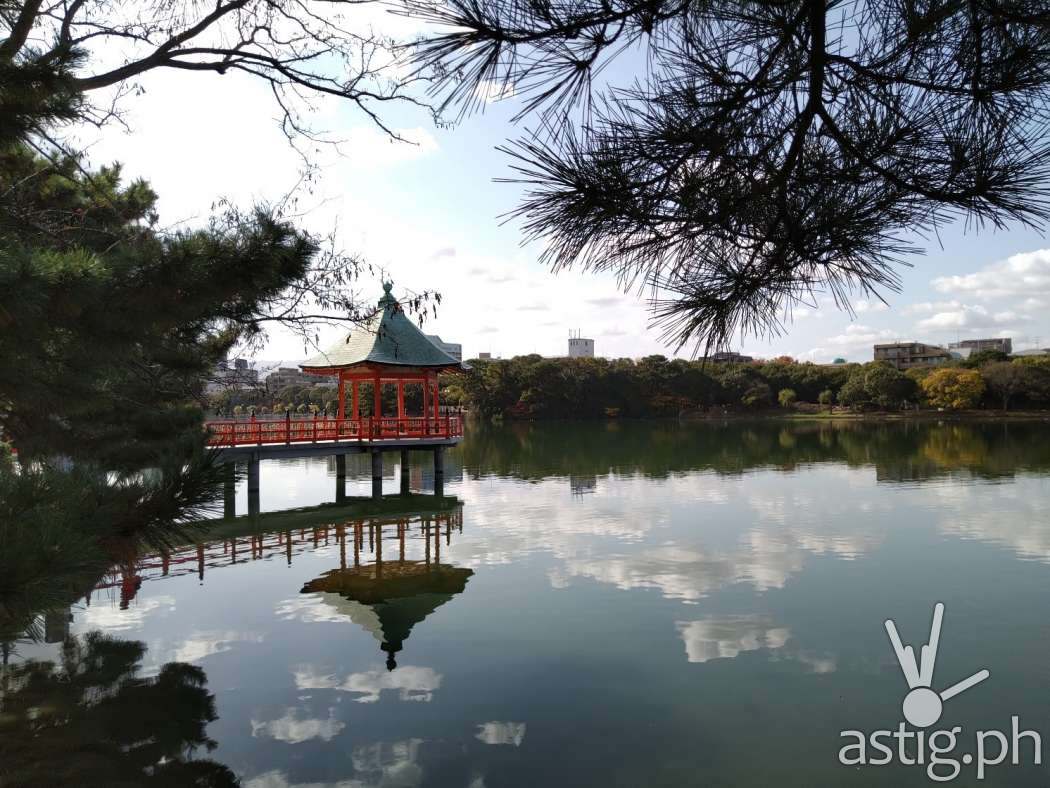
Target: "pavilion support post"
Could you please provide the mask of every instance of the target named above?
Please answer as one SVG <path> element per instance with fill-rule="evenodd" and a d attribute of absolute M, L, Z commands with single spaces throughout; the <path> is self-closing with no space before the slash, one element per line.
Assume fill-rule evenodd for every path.
<path fill-rule="evenodd" d="M 371 455 L 372 481 L 372 497 L 377 499 L 382 497 L 383 469 L 383 454 L 381 450 L 372 450 Z"/>
<path fill-rule="evenodd" d="M 400 453 L 400 494 L 406 496 L 410 494 L 410 475 L 409 450 L 403 448 Z"/>
<path fill-rule="evenodd" d="M 224 464 L 224 508 L 223 515 L 224 519 L 232 519 L 236 517 L 236 466 L 233 462 Z"/>
<path fill-rule="evenodd" d="M 341 503 L 345 502 L 346 494 L 346 454 L 339 454 L 335 456 L 336 466 L 336 502 Z"/>
<path fill-rule="evenodd" d="M 398 418 L 403 420 L 405 417 L 404 386 L 403 380 L 397 380 L 397 396 Z"/>
<path fill-rule="evenodd" d="M 338 420 L 342 420 L 346 418 L 345 399 L 345 380 L 341 372 L 338 379 L 338 407 L 336 415 Z"/>
<path fill-rule="evenodd" d="M 429 404 L 429 379 L 424 378 L 422 389 L 423 389 L 423 409 L 424 435 L 430 435 Z"/>
<path fill-rule="evenodd" d="M 381 428 L 380 421 L 382 413 L 382 404 L 381 383 L 378 373 L 373 379 L 373 410 L 372 414 L 373 418 L 373 433 L 375 437 L 379 437 Z"/>
<path fill-rule="evenodd" d="M 439 384 L 436 375 L 433 379 L 433 390 L 434 394 L 433 401 L 433 415 L 435 420 L 440 418 L 439 386 Z"/>
<path fill-rule="evenodd" d="M 444 446 L 438 446 L 434 448 L 434 479 L 435 495 L 438 497 L 443 497 L 444 471 Z"/>
<path fill-rule="evenodd" d="M 248 463 L 247 483 L 248 501 L 248 515 L 253 516 L 259 515 L 260 510 L 260 459 L 259 454 L 254 453 L 249 456 Z"/>

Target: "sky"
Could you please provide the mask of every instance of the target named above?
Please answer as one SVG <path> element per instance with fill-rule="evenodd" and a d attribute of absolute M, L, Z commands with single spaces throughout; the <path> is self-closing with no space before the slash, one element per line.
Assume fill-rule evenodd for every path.
<path fill-rule="evenodd" d="M 570 330 L 595 339 L 597 356 L 635 358 L 651 354 L 675 355 L 651 322 L 642 293 L 621 291 L 612 277 L 568 271 L 555 275 L 538 263 L 539 245 L 523 246 L 519 225 L 500 218 L 516 206 L 521 187 L 494 181 L 510 174 L 508 158 L 494 148 L 525 130 L 510 123 L 521 102 L 512 95 L 487 103 L 483 111 L 450 128 L 436 125 L 426 111 L 408 107 L 383 107 L 383 119 L 415 144 L 393 142 L 350 104 L 321 101 L 311 122 L 342 140 L 339 153 L 323 148 L 315 156 L 322 165 L 319 180 L 300 197 L 301 223 L 310 230 L 324 235 L 336 227 L 342 250 L 363 256 L 394 281 L 396 294 L 438 290 L 443 298 L 436 317 L 427 320 L 424 330 L 463 345 L 465 359 L 486 351 L 504 359 L 519 354 L 565 355 Z M 1050 345 L 1050 240 L 1022 227 L 977 233 L 955 224 L 921 245 L 925 252 L 900 269 L 901 293 L 884 292 L 885 301 L 855 300 L 853 316 L 837 308 L 830 297 L 819 296 L 812 308 L 795 309 L 779 337 L 738 337 L 733 348 L 761 358 L 785 355 L 818 362 L 871 360 L 873 343 L 912 339 L 940 344 L 973 337 L 1013 336 L 1015 350 Z M 115 125 L 76 133 L 94 165 L 120 160 L 128 177 L 145 176 L 157 191 L 162 224 L 169 227 L 204 222 L 216 201 L 225 198 L 242 207 L 278 199 L 296 185 L 302 163 L 277 126 L 278 109 L 265 85 L 241 75 L 157 71 L 140 79 L 141 94 L 125 100 L 127 130 Z M 273 331 L 258 358 L 297 360 L 313 354 L 292 333 Z M 366 277 L 360 287 L 362 298 L 379 299 L 381 283 Z M 322 331 L 321 346 L 341 338 L 339 328 Z M 691 347 L 677 354 L 689 358 Z"/>

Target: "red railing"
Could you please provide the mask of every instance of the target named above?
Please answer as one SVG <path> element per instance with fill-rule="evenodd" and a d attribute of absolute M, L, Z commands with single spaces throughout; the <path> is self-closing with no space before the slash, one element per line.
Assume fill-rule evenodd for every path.
<path fill-rule="evenodd" d="M 326 442 L 365 442 L 396 439 L 449 439 L 463 436 L 462 417 L 449 414 L 438 417 L 427 417 L 340 419 L 322 418 L 302 420 L 238 420 L 208 421 L 206 425 L 210 432 L 209 445 L 223 447 L 246 445 L 291 444 Z"/>

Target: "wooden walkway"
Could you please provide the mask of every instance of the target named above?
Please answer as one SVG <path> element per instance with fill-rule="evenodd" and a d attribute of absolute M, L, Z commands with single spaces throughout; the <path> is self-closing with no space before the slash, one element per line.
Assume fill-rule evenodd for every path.
<path fill-rule="evenodd" d="M 441 417 L 394 417 L 347 419 L 317 418 L 305 420 L 284 419 L 280 420 L 213 420 L 206 422 L 209 433 L 209 445 L 218 448 L 234 448 L 244 446 L 262 446 L 328 443 L 350 443 L 360 446 L 399 444 L 445 444 L 463 438 L 462 416 L 449 414 Z"/>
<path fill-rule="evenodd" d="M 317 418 L 304 420 L 218 420 L 205 422 L 209 432 L 209 445 L 218 455 L 218 462 L 228 463 L 247 462 L 248 513 L 259 514 L 260 461 L 270 459 L 288 459 L 313 456 L 334 456 L 336 460 L 336 500 L 345 497 L 346 454 L 371 453 L 372 475 L 372 497 L 382 497 L 383 453 L 393 451 L 401 452 L 401 492 L 407 492 L 409 451 L 429 451 L 433 453 L 435 495 L 443 496 L 444 466 L 444 450 L 462 440 L 463 423 L 461 415 L 448 414 L 444 416 L 346 419 Z M 226 514 L 230 517 L 235 510 L 232 475 L 227 490 Z"/>

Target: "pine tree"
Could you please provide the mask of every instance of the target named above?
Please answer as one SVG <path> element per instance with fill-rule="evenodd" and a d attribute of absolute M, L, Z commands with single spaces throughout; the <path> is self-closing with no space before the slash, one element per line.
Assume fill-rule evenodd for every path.
<path fill-rule="evenodd" d="M 261 211 L 248 216 L 232 214 L 204 229 L 165 236 L 154 229 L 156 195 L 143 181 L 122 185 L 119 166 L 83 173 L 73 161 L 53 165 L 17 146 L 0 156 L 0 191 L 11 196 L 4 200 L 5 225 L 0 244 L 0 398 L 7 406 L 2 418 L 4 433 L 25 456 L 68 455 L 127 470 L 153 464 L 172 452 L 188 453 L 201 434 L 202 380 L 235 341 L 257 330 L 260 307 L 307 273 L 317 248 L 312 240 Z"/>

